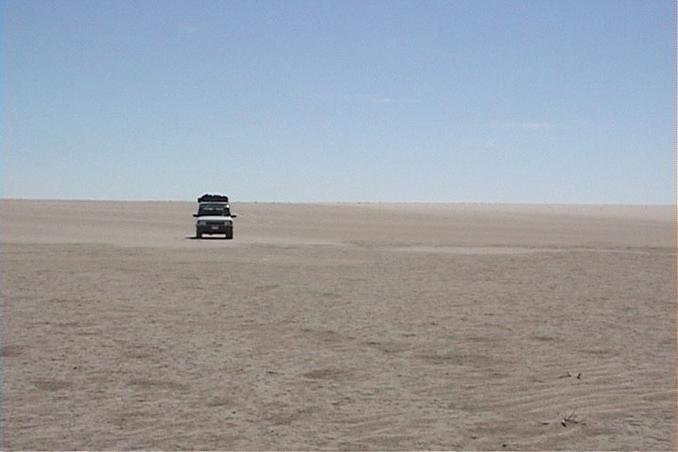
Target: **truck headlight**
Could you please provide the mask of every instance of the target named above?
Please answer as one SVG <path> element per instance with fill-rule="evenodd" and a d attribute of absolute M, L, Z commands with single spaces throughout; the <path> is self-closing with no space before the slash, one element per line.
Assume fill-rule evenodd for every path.
<path fill-rule="evenodd" d="M 200 220 L 197 223 L 197 225 L 201 226 L 205 226 L 206 225 L 206 221 Z"/>

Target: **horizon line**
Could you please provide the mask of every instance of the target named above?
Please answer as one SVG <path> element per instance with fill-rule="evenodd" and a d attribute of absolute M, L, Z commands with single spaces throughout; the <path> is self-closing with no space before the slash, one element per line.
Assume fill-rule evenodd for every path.
<path fill-rule="evenodd" d="M 480 205 L 537 205 L 544 206 L 548 205 L 561 206 L 616 206 L 659 207 L 677 207 L 676 203 L 669 204 L 665 203 L 631 203 L 609 202 L 523 202 L 481 201 L 433 201 L 413 200 L 391 201 L 283 201 L 257 200 L 248 200 L 234 201 L 229 198 L 229 203 L 254 204 L 375 204 L 437 204 L 441 205 L 452 204 L 461 205 L 465 204 Z M 174 199 L 138 199 L 80 198 L 50 198 L 16 197 L 4 197 L 0 196 L 0 201 L 31 201 L 64 202 L 111 202 L 134 203 L 197 203 L 197 200 Z"/>

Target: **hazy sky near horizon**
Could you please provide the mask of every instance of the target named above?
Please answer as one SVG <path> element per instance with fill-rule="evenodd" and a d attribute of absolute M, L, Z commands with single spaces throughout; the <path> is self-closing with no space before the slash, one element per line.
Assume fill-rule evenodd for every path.
<path fill-rule="evenodd" d="M 190 200 L 205 192 L 223 192 L 240 201 L 386 201 L 572 203 L 674 203 L 675 30 L 673 1 L 264 1 L 5 1 L 2 6 L 0 193 L 1 197 Z"/>

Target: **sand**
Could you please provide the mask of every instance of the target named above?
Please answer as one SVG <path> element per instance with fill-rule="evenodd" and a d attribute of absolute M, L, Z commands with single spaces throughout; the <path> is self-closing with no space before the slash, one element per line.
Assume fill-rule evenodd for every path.
<path fill-rule="evenodd" d="M 2 448 L 7 449 L 182 449 L 411 450 L 415 449 L 568 450 L 675 450 L 676 301 L 674 208 L 657 206 L 567 206 L 380 204 L 315 205 L 232 203 L 236 213 L 235 240 L 193 240 L 192 203 L 27 201 L 0 200 L 0 232 L 2 316 Z"/>

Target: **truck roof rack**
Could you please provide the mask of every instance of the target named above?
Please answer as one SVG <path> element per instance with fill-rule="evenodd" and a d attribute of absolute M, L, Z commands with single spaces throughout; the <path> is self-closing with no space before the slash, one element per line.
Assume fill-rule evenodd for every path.
<path fill-rule="evenodd" d="M 229 202 L 228 196 L 216 194 L 205 194 L 198 198 L 198 202 L 200 203 L 205 202 Z"/>

